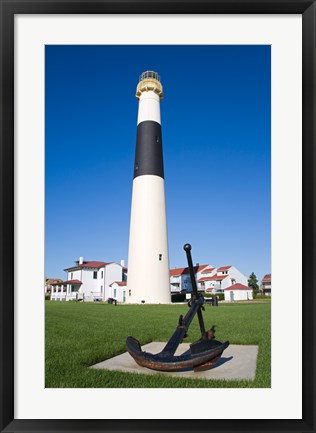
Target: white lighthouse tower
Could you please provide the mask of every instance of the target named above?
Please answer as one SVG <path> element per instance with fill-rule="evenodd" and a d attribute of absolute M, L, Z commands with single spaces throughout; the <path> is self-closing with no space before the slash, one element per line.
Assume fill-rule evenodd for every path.
<path fill-rule="evenodd" d="M 159 75 L 152 71 L 147 71 L 141 74 L 137 87 L 136 96 L 139 100 L 136 149 L 131 211 L 128 263 L 127 296 L 126 300 L 130 303 L 169 303 L 171 297 L 170 290 L 168 244 L 167 233 L 163 161 L 160 110 L 160 101 L 164 95 Z"/>

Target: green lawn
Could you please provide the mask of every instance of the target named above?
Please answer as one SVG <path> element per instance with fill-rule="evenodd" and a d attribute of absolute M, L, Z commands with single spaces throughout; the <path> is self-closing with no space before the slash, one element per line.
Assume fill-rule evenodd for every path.
<path fill-rule="evenodd" d="M 107 304 L 46 301 L 45 360 L 46 387 L 51 388 L 65 387 L 70 388 L 96 387 L 107 388 L 125 388 L 178 387 L 182 388 L 205 387 L 243 387 L 266 388 L 271 386 L 270 303 L 222 304 L 217 308 L 206 305 L 203 315 L 206 328 L 216 325 L 216 338 L 221 342 L 229 340 L 231 344 L 244 344 L 259 345 L 256 379 L 252 381 L 196 380 L 170 377 L 163 375 L 147 375 L 88 369 L 89 366 L 125 351 L 125 340 L 128 335 L 132 335 L 140 341 L 142 345 L 154 341 L 167 341 L 175 329 L 180 314 L 185 314 L 189 308 L 185 305 L 120 305 L 116 306 Z M 185 341 L 192 342 L 200 337 L 197 317 L 195 317 L 189 329 L 189 334 Z"/>

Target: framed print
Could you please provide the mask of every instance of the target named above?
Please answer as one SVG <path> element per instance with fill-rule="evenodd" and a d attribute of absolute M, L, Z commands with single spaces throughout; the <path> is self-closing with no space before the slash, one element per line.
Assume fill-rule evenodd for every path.
<path fill-rule="evenodd" d="M 196 431 L 315 432 L 314 245 L 315 87 L 315 1 L 189 2 L 159 2 L 11 1 L 1 0 L 1 403 L 1 432 L 92 431 Z M 191 349 L 176 357 L 169 347 L 170 358 L 149 355 L 139 345 L 167 342 L 173 330 L 172 345 L 187 337 Z M 205 332 L 203 319 L 218 328 L 218 339 L 232 352 L 214 357 L 215 368 L 201 364 L 200 357 L 215 346 L 214 326 Z M 189 268 L 183 267 L 183 244 L 191 240 L 195 268 L 186 247 Z M 118 368 L 118 357 L 125 356 L 132 369 Z M 185 372 L 168 374 L 171 363 Z M 167 206 L 169 246 L 167 242 L 165 202 Z M 148 139 L 152 135 L 152 153 L 148 152 Z M 201 341 L 192 335 L 200 327 Z M 155 257 L 155 267 L 150 259 L 152 245 Z M 164 95 L 162 118 L 158 107 Z M 166 176 L 166 200 L 164 193 L 164 169 Z M 113 370 L 103 362 L 113 361 Z M 246 376 L 238 376 L 238 367 Z"/>

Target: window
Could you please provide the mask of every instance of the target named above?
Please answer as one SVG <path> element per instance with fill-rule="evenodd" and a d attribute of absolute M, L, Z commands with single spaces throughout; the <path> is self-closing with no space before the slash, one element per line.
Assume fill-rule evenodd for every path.
<path fill-rule="evenodd" d="M 103 279 L 103 276 L 104 274 L 102 269 L 101 274 L 101 279 Z"/>
<path fill-rule="evenodd" d="M 73 272 L 71 272 L 71 281 L 73 278 Z"/>
<path fill-rule="evenodd" d="M 162 254 L 159 254 L 159 261 L 162 261 Z"/>
<path fill-rule="evenodd" d="M 97 279 L 97 271 L 93 271 L 93 279 Z"/>
<path fill-rule="evenodd" d="M 116 295 L 117 291 L 118 290 L 114 289 L 114 298 L 116 298 Z"/>
<path fill-rule="evenodd" d="M 101 294 L 103 294 L 103 285 L 101 285 Z"/>
<path fill-rule="evenodd" d="M 129 296 L 131 296 L 131 289 L 129 289 Z"/>

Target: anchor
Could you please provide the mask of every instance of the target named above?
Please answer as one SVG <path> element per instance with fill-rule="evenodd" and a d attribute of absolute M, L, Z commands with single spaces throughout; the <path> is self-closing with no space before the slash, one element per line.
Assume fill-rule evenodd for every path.
<path fill-rule="evenodd" d="M 202 313 L 204 301 L 203 295 L 198 292 L 194 272 L 191 254 L 191 244 L 185 244 L 184 249 L 186 252 L 192 287 L 192 295 L 189 304 L 189 310 L 185 316 L 180 315 L 176 329 L 171 337 L 161 352 L 154 354 L 142 350 L 140 342 L 132 336 L 128 336 L 126 340 L 126 349 L 136 362 L 140 366 L 155 370 L 168 372 L 195 371 L 202 371 L 210 369 L 218 362 L 223 352 L 229 345 L 228 341 L 221 343 L 215 339 L 215 325 L 206 332 Z M 174 355 L 177 349 L 180 344 L 187 335 L 188 329 L 195 315 L 197 313 L 201 334 L 201 338 L 197 341 L 191 344 L 189 349 L 180 355 Z"/>

